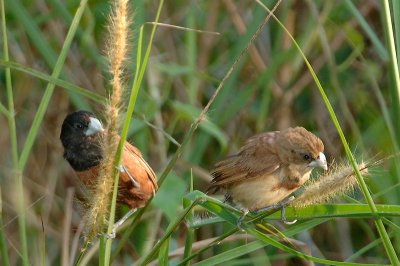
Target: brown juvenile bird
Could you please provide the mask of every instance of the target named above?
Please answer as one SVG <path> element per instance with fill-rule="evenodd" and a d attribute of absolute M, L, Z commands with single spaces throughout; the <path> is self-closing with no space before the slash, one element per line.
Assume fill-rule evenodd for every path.
<path fill-rule="evenodd" d="M 321 140 L 313 134 L 302 127 L 296 127 L 280 131 L 262 133 L 254 136 L 247 140 L 245 144 L 236 155 L 231 156 L 216 164 L 215 168 L 212 172 L 213 179 L 209 189 L 215 192 L 221 189 L 226 190 L 226 198 L 231 200 L 236 204 L 244 211 L 244 215 L 249 211 L 260 211 L 275 208 L 282 208 L 282 218 L 285 222 L 283 206 L 290 201 L 290 194 L 296 190 L 308 180 L 311 172 L 314 167 L 319 167 L 327 171 L 327 164 L 325 155 L 323 154 L 324 146 Z"/>
<path fill-rule="evenodd" d="M 64 120 L 61 131 L 60 138 L 64 148 L 64 157 L 75 171 L 80 179 L 86 186 L 91 187 L 96 184 L 97 180 L 99 164 L 103 158 L 101 146 L 100 142 L 103 135 L 104 130 L 101 123 L 91 112 L 85 111 L 78 111 L 70 114 Z M 127 205 L 131 210 L 116 224 L 115 229 L 120 225 L 138 208 L 143 207 L 146 203 L 155 193 L 158 187 L 156 175 L 152 169 L 143 158 L 139 150 L 128 142 L 125 141 L 122 154 L 119 179 L 117 202 Z"/>

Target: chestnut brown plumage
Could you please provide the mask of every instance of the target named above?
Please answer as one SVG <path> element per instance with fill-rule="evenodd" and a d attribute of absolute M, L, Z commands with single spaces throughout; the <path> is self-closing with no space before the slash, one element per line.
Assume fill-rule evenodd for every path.
<path fill-rule="evenodd" d="M 87 111 L 79 111 L 70 114 L 66 117 L 63 123 L 60 136 L 61 141 L 64 147 L 64 157 L 69 163 L 75 171 L 82 182 L 91 188 L 97 181 L 99 163 L 103 160 L 101 145 L 101 139 L 103 136 L 103 129 L 100 121 L 91 113 Z M 123 149 L 121 161 L 121 170 L 119 178 L 117 201 L 119 203 L 125 204 L 131 209 L 143 207 L 146 203 L 154 194 L 157 189 L 157 181 L 156 176 L 153 170 L 143 158 L 139 150 L 128 142 L 125 142 Z M 114 141 L 118 142 L 119 138 Z"/>
<path fill-rule="evenodd" d="M 311 172 L 314 167 L 320 167 L 326 170 L 327 166 L 325 155 L 323 154 L 324 146 L 321 140 L 313 134 L 302 127 L 296 127 L 280 131 L 269 132 L 256 135 L 247 140 L 245 144 L 236 155 L 231 156 L 216 164 L 215 168 L 212 172 L 213 179 L 210 188 L 215 192 L 221 189 L 226 191 L 226 196 L 244 210 L 256 211 L 281 202 L 308 180 Z"/>

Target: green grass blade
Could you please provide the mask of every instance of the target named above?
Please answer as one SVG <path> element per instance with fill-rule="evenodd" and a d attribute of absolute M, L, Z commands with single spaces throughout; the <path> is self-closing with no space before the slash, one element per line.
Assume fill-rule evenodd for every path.
<path fill-rule="evenodd" d="M 14 62 L 10 62 L 5 60 L 0 60 L 0 65 L 25 73 L 34 77 L 38 78 L 65 89 L 67 91 L 73 92 L 86 98 L 94 101 L 98 103 L 104 103 L 106 100 L 106 98 L 96 93 L 81 87 L 75 85 L 67 81 L 62 80 L 43 73 L 39 71 Z"/>
<path fill-rule="evenodd" d="M 11 74 L 10 67 L 6 66 L 5 71 L 5 77 L 7 98 L 8 112 L 10 115 L 7 120 L 8 120 L 8 125 L 10 137 L 11 151 L 11 156 L 14 168 L 18 163 L 18 148 L 17 141 L 16 128 L 14 116 L 15 111 L 14 108 L 14 103 L 12 87 Z M 7 31 L 5 13 L 4 0 L 2 0 L 1 3 L 2 30 L 3 50 L 4 61 L 9 61 L 8 44 Z"/>
<path fill-rule="evenodd" d="M 5 239 L 3 221 L 2 204 L 2 200 L 1 187 L 0 189 L 0 249 L 1 259 L 2 265 L 10 265 L 9 263 L 8 250 Z"/>
<path fill-rule="evenodd" d="M 383 265 L 381 264 L 366 264 L 358 263 L 342 262 L 323 259 L 322 259 L 307 255 L 296 250 L 283 244 L 269 236 L 258 231 L 256 229 L 247 227 L 246 229 L 245 227 L 246 232 L 247 232 L 252 235 L 258 239 L 275 247 L 294 255 L 300 258 L 306 259 L 317 263 L 320 263 L 328 265 L 343 265 L 350 266 L 355 265 L 353 266 L 359 265 L 357 266 L 366 265 L 364 266 L 371 265 Z"/>
<path fill-rule="evenodd" d="M 187 91 L 190 105 L 195 105 L 198 94 L 198 80 L 194 74 L 196 71 L 197 61 L 196 63 L 197 57 L 197 41 L 196 43 L 197 34 L 192 31 L 186 31 L 185 45 L 186 53 L 187 65 L 191 71 L 192 74 L 187 76 Z M 194 14 L 194 10 L 195 6 L 191 5 L 187 8 L 189 9 L 186 16 L 187 23 L 185 24 L 190 28 L 195 28 L 196 19 Z"/>
<path fill-rule="evenodd" d="M 357 8 L 356 8 L 351 0 L 345 0 L 344 2 L 346 6 L 354 17 L 355 17 L 358 22 L 360 26 L 365 32 L 375 47 L 376 50 L 378 54 L 383 61 L 387 61 L 389 58 L 389 56 L 384 46 L 376 34 L 374 29 L 372 29 Z"/>
<path fill-rule="evenodd" d="M 164 243 L 171 235 L 179 225 L 183 222 L 185 218 L 190 212 L 194 206 L 196 206 L 201 199 L 199 198 L 198 198 L 193 201 L 191 205 L 186 208 L 176 219 L 176 220 L 169 224 L 169 225 L 163 237 L 159 239 L 159 240 L 154 246 L 150 252 L 146 256 L 142 257 L 138 263 L 140 265 L 147 265 L 159 251 L 161 247 Z"/>
<path fill-rule="evenodd" d="M 291 39 L 294 44 L 298 50 L 301 54 L 304 60 L 306 65 L 310 72 L 317 86 L 321 96 L 324 102 L 338 133 L 341 140 L 347 156 L 356 174 L 357 181 L 366 200 L 372 212 L 372 213 L 376 215 L 377 211 L 375 204 L 370 194 L 367 186 L 359 170 L 355 159 L 350 149 L 335 113 L 331 105 L 329 100 L 322 87 L 311 65 L 292 35 L 273 13 L 271 13 L 267 7 L 257 0 L 258 3 L 270 14 Z M 380 236 L 382 238 L 385 249 L 390 260 L 392 264 L 396 265 L 400 265 L 400 262 L 396 254 L 392 244 L 385 228 L 380 218 L 377 215 L 375 223 Z"/>
<path fill-rule="evenodd" d="M 24 265 L 28 265 L 28 258 L 26 234 L 25 216 L 23 192 L 23 171 L 27 160 L 36 137 L 38 133 L 39 127 L 43 119 L 46 110 L 51 98 L 54 88 L 54 84 L 49 83 L 46 89 L 40 104 L 29 132 L 16 166 L 17 171 L 16 178 L 17 187 L 19 196 L 18 197 L 18 217 L 23 259 Z M 86 5 L 86 0 L 83 0 L 80 7 L 78 9 L 76 15 L 68 33 L 59 57 L 53 72 L 52 77 L 57 78 L 61 71 L 62 66 L 64 62 L 75 32 L 84 9 Z M 7 57 L 5 61 L 9 61 Z"/>
<path fill-rule="evenodd" d="M 375 214 L 371 213 L 368 205 L 357 206 L 359 205 L 339 205 L 337 209 L 335 205 L 322 205 L 310 206 L 308 213 L 311 215 L 303 217 L 308 219 L 322 217 L 341 217 L 339 216 L 348 217 L 350 213 L 353 217 L 366 216 L 374 218 Z M 193 193 L 189 193 L 186 197 L 192 200 L 198 200 L 198 204 L 235 226 L 239 217 L 241 212 L 215 199 L 210 197 L 199 191 L 194 191 Z M 341 262 L 322 259 L 307 255 L 297 251 L 281 243 L 275 239 L 258 231 L 252 227 L 253 222 L 244 222 L 240 225 L 245 231 L 257 238 L 257 239 L 296 256 L 302 258 L 310 260 L 318 263 L 322 263 L 330 265 L 375 265 L 373 264 L 362 264 L 345 262 Z M 379 206 L 382 210 L 382 214 L 392 215 L 392 211 L 396 212 L 396 215 L 400 215 L 400 206 Z M 296 216 L 293 216 L 294 210 L 291 208 L 287 208 L 287 218 L 300 218 L 300 215 Z M 233 255 L 228 252 L 225 254 L 220 256 L 216 256 L 219 262 L 221 262 L 228 257 Z M 265 214 L 263 213 L 254 216 L 254 224 L 260 227 L 264 226 L 255 222 L 258 220 Z M 209 263 L 215 263 L 212 258 Z M 275 215 L 271 214 L 268 218 Z M 341 210 L 343 213 L 338 214 Z M 270 212 L 264 212 L 269 214 Z M 298 212 L 302 210 L 297 210 Z M 330 212 L 326 215 L 324 214 Z M 289 233 L 293 234 L 294 232 Z"/>
<path fill-rule="evenodd" d="M 183 258 L 184 259 L 188 258 L 191 255 L 192 251 L 192 246 L 194 239 L 194 229 L 189 227 L 187 229 L 185 241 L 185 247 L 184 251 Z M 193 208 L 188 214 L 186 218 L 185 224 L 191 224 L 193 221 L 194 213 Z M 183 198 L 183 208 L 186 208 L 190 206 L 191 202 L 187 198 Z M 189 189 L 190 192 L 193 192 L 193 174 L 191 170 L 190 186 Z M 188 261 L 185 265 L 189 265 Z"/>
<path fill-rule="evenodd" d="M 27 237 L 24 208 L 25 208 L 24 190 L 23 185 L 22 174 L 18 166 L 18 152 L 17 135 L 15 119 L 14 99 L 12 87 L 11 74 L 10 68 L 6 66 L 5 72 L 6 92 L 7 96 L 8 114 L 7 118 L 10 142 L 11 150 L 11 156 L 13 167 L 16 171 L 15 178 L 15 182 L 17 194 L 17 202 L 18 224 L 20 243 L 21 248 L 22 260 L 24 265 L 28 265 L 29 263 L 27 241 Z M 4 61 L 9 61 L 8 44 L 7 32 L 4 1 L 2 0 L 1 6 L 2 33 Z"/>
<path fill-rule="evenodd" d="M 123 147 L 125 142 L 129 127 L 131 118 L 133 113 L 137 97 L 139 90 L 146 68 L 150 53 L 155 32 L 157 28 L 157 24 L 153 24 L 152 30 L 147 48 L 143 62 L 137 61 L 137 66 L 140 66 L 139 71 L 136 68 L 136 73 L 132 87 L 131 91 L 127 110 L 122 130 L 120 135 L 120 139 L 115 158 L 115 165 L 120 165 Z M 114 175 L 114 186 L 108 227 L 107 234 L 111 234 L 114 223 L 117 197 L 118 191 L 118 187 L 119 173 L 116 172 Z M 105 246 L 105 264 L 108 265 L 110 264 L 111 254 L 111 250 L 112 238 L 107 238 Z M 164 1 L 160 0 L 155 20 L 155 22 L 158 22 L 160 16 Z M 141 51 L 141 46 L 139 43 L 138 48 L 138 55 Z M 136 60 L 140 60 L 141 56 L 138 56 Z"/>
<path fill-rule="evenodd" d="M 85 55 L 97 64 L 102 69 L 106 69 L 107 66 L 105 58 L 99 54 L 98 49 L 94 49 L 95 45 L 96 45 L 90 37 L 80 28 L 78 28 L 76 35 L 84 49 Z M 56 13 L 56 15 L 63 19 L 66 24 L 70 24 L 72 21 L 72 17 L 69 13 L 67 7 L 64 2 L 61 2 L 57 0 L 49 0 L 51 7 Z M 92 18 L 90 25 L 95 23 Z M 88 9 L 86 12 L 90 12 Z"/>
<path fill-rule="evenodd" d="M 30 153 L 32 147 L 38 133 L 39 127 L 42 121 L 48 105 L 54 90 L 55 85 L 53 83 L 49 83 L 46 88 L 40 104 L 38 109 L 36 113 L 30 129 L 25 143 L 19 159 L 18 166 L 19 169 L 24 169 L 25 165 Z M 86 6 L 87 0 L 82 0 L 76 12 L 68 32 L 59 56 L 56 63 L 51 78 L 57 79 L 60 73 L 65 60 L 72 41 L 77 29 L 84 10 Z"/>
<path fill-rule="evenodd" d="M 41 56 L 46 62 L 50 69 L 55 69 L 59 58 L 51 45 L 46 41 L 47 39 L 38 26 L 36 20 L 29 13 L 26 8 L 26 5 L 22 4 L 20 0 L 7 0 L 7 5 L 10 11 L 18 21 L 24 30 L 31 40 L 32 45 L 37 49 Z M 88 107 L 86 103 L 78 96 L 72 93 L 70 96 L 73 103 L 82 109 L 87 109 Z M 82 1 L 79 3 L 82 4 Z"/>
<path fill-rule="evenodd" d="M 55 65 L 57 56 L 54 51 L 51 47 L 46 41 L 46 40 L 41 33 L 40 29 L 37 27 L 36 23 L 33 23 L 34 19 L 31 16 L 27 11 L 25 7 L 20 0 L 6 0 L 8 8 L 23 27 L 25 31 L 31 39 L 36 48 L 48 64 L 51 67 Z"/>
<path fill-rule="evenodd" d="M 371 249 L 376 247 L 382 243 L 381 239 L 380 238 L 374 240 L 363 247 L 359 249 L 353 254 L 344 261 L 346 261 L 351 262 L 357 259 L 358 257 L 359 259 L 361 255 L 371 250 Z M 393 235 L 394 237 L 394 233 L 393 233 L 388 234 L 392 237 Z"/>
<path fill-rule="evenodd" d="M 261 241 L 257 240 L 239 247 L 231 249 L 225 252 L 219 254 L 207 259 L 203 260 L 200 262 L 193 264 L 193 266 L 205 266 L 220 265 L 225 262 L 228 262 L 236 258 L 247 254 L 264 247 L 267 245 Z"/>
<path fill-rule="evenodd" d="M 168 255 L 169 247 L 170 237 L 166 239 L 160 249 L 159 255 L 158 257 L 158 261 L 157 265 L 164 266 L 168 266 Z"/>
<path fill-rule="evenodd" d="M 388 45 L 390 57 L 390 65 L 391 75 L 394 81 L 394 91 L 396 92 L 397 100 L 397 104 L 400 104 L 400 81 L 397 55 L 396 52 L 396 47 L 394 35 L 394 31 L 392 25 L 391 14 L 389 2 L 388 0 L 384 0 L 383 2 L 384 8 L 384 14 L 385 14 L 384 18 L 386 23 L 385 26 L 387 36 L 388 40 Z"/>
<path fill-rule="evenodd" d="M 392 1 L 393 9 L 393 15 L 394 29 L 394 33 L 396 41 L 395 40 L 396 46 L 396 50 L 399 54 L 400 50 L 400 1 Z M 397 65 L 400 65 L 400 59 L 398 56 L 397 61 Z"/>
<path fill-rule="evenodd" d="M 197 256 L 208 249 L 213 247 L 219 243 L 226 238 L 236 233 L 240 229 L 236 228 L 235 228 L 220 236 L 211 243 L 205 247 L 194 253 L 190 256 L 182 260 L 178 265 L 180 266 L 187 265 L 190 260 Z"/>

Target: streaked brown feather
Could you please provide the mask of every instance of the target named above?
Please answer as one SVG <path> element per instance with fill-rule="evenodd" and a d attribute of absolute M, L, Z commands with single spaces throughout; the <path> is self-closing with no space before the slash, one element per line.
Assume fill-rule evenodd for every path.
<path fill-rule="evenodd" d="M 259 134 L 248 139 L 245 144 L 236 155 L 231 156 L 224 160 L 216 164 L 215 168 L 212 172 L 213 179 L 211 183 L 211 189 L 216 187 L 229 185 L 229 184 L 247 179 L 256 177 L 261 174 L 267 174 L 275 171 L 280 167 L 281 162 L 276 152 L 275 144 L 279 131 L 271 132 Z"/>

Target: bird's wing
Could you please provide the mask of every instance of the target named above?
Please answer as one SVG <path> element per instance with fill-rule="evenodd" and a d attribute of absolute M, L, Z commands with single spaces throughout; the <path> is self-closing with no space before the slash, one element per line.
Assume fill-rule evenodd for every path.
<path fill-rule="evenodd" d="M 157 180 L 156 174 L 154 172 L 147 162 L 143 158 L 141 152 L 137 148 L 126 141 L 124 145 L 124 152 L 122 158 L 122 162 L 127 170 L 133 178 L 145 178 L 143 177 L 135 177 L 134 173 L 137 173 L 137 175 L 141 175 L 146 174 L 146 178 L 150 180 L 154 188 L 154 192 L 158 189 Z M 139 182 L 138 180 L 135 181 Z"/>
<path fill-rule="evenodd" d="M 215 168 L 212 172 L 213 179 L 210 188 L 216 188 L 261 175 L 266 175 L 275 171 L 280 167 L 281 163 L 276 151 L 276 142 L 279 131 L 264 133 L 254 136 L 247 140 L 245 144 L 236 155 L 231 156 L 224 160 L 216 164 Z"/>

